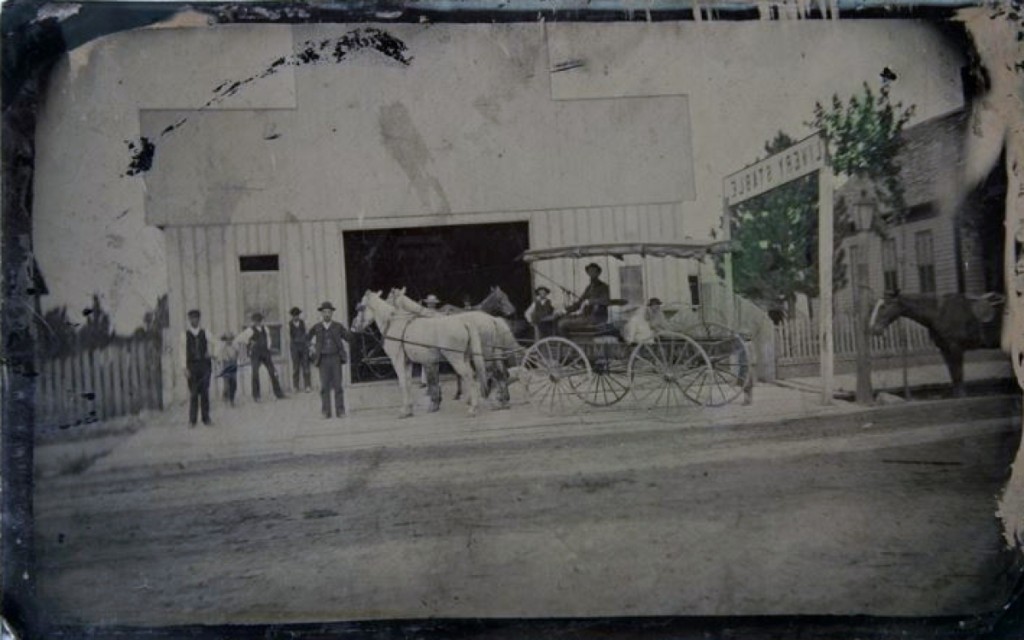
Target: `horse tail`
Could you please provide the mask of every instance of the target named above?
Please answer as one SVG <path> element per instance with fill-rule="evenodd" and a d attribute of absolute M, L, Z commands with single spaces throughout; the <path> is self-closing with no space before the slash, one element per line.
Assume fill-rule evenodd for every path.
<path fill-rule="evenodd" d="M 486 397 L 487 393 L 486 387 L 487 375 L 485 358 L 482 343 L 479 332 L 475 326 L 471 323 L 467 321 L 466 326 L 470 339 L 469 349 L 473 365 L 477 373 L 477 377 L 481 392 L 482 397 Z"/>

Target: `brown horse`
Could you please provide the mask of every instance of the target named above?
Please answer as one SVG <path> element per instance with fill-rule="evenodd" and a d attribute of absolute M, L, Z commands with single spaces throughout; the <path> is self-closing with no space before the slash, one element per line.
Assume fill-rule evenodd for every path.
<path fill-rule="evenodd" d="M 1000 347 L 1003 296 L 992 292 L 976 298 L 957 293 L 940 296 L 918 295 L 904 295 L 894 292 L 876 302 L 868 325 L 875 335 L 881 334 L 887 326 L 899 317 L 905 317 L 926 327 L 932 340 L 939 349 L 950 373 L 954 397 L 964 396 L 963 364 L 964 352 L 968 350 Z"/>

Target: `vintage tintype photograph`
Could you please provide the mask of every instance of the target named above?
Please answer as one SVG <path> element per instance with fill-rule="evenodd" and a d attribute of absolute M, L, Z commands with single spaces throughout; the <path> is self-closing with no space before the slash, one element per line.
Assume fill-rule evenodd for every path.
<path fill-rule="evenodd" d="M 31 215 L 22 241 L 31 325 L 31 443 L 31 595 L 38 618 L 64 629 L 391 620 L 749 616 L 839 616 L 931 620 L 957 638 L 993 633 L 1022 573 L 1011 474 L 1020 439 L 1020 391 L 1011 359 L 1017 227 L 1008 205 L 1019 193 L 1010 123 L 1015 71 L 1000 40 L 1017 24 L 994 6 L 909 18 L 839 19 L 837 5 L 765 4 L 736 21 L 712 8 L 653 14 L 627 1 L 595 15 L 582 6 L 558 19 L 481 2 L 482 14 L 412 13 L 402 4 L 370 14 L 321 14 L 304 5 L 138 8 L 61 4 L 37 5 L 23 29 L 61 36 L 49 66 L 25 77 L 5 105 L 5 132 L 30 148 L 31 182 L 4 215 Z"/>

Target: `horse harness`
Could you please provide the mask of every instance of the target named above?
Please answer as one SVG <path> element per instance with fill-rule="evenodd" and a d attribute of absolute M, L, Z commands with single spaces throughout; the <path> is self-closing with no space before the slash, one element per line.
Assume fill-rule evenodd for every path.
<path fill-rule="evenodd" d="M 400 342 L 406 360 L 409 361 L 409 356 L 406 350 L 406 345 L 409 345 L 438 350 L 440 352 L 463 353 L 460 350 L 407 340 L 406 335 L 409 327 L 415 320 L 422 319 L 420 316 L 412 315 L 404 326 L 400 338 L 396 338 L 387 334 L 386 329 L 382 334 L 382 339 Z M 484 358 L 485 362 L 495 361 L 499 362 L 504 360 L 504 357 L 488 357 L 487 354 L 479 354 Z M 463 326 L 470 340 L 470 344 L 469 349 L 471 358 L 473 356 L 472 349 L 470 328 L 467 324 Z M 450 316 L 438 316 L 441 317 L 452 317 Z M 388 324 L 390 327 L 390 318 Z"/>

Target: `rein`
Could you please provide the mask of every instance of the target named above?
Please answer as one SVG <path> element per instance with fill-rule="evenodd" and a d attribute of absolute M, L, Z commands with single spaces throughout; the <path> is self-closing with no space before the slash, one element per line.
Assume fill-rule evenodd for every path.
<path fill-rule="evenodd" d="M 437 345 L 418 342 L 404 339 L 405 333 L 404 330 L 401 338 L 385 335 L 381 337 L 385 340 L 389 340 L 393 342 L 398 342 L 403 345 L 403 350 L 408 345 L 438 350 L 439 351 L 455 353 L 465 353 L 465 350 L 442 347 Z M 505 358 L 509 355 L 524 350 L 522 346 L 518 346 L 514 349 L 509 349 L 502 347 L 495 347 L 495 349 L 505 352 Z M 494 357 L 490 358 L 484 357 L 484 361 L 503 361 L 504 357 Z M 469 351 L 471 356 L 475 354 L 470 347 Z"/>

